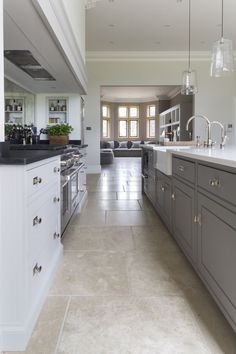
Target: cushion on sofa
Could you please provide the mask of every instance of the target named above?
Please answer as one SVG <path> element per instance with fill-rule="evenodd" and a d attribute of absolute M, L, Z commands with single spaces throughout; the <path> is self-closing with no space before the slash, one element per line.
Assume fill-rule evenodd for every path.
<path fill-rule="evenodd" d="M 132 144 L 132 148 L 140 148 L 141 141 L 133 141 Z"/>
<path fill-rule="evenodd" d="M 118 142 L 120 141 L 114 141 L 114 148 L 119 148 L 120 143 Z"/>
<path fill-rule="evenodd" d="M 127 144 L 127 148 L 130 149 L 131 148 L 133 144 L 132 141 L 128 141 Z"/>
<path fill-rule="evenodd" d="M 122 143 L 121 141 L 119 147 L 122 148 L 127 148 L 127 141 L 123 141 Z"/>
<path fill-rule="evenodd" d="M 114 141 L 108 141 L 106 142 L 110 145 L 109 148 L 114 149 Z"/>

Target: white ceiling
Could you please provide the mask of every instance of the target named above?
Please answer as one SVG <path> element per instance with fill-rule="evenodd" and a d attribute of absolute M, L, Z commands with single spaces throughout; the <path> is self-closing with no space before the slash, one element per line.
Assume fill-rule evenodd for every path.
<path fill-rule="evenodd" d="M 86 47 L 87 51 L 183 51 L 187 50 L 188 27 L 188 0 L 179 1 L 175 0 L 100 0 L 94 8 L 87 10 L 86 25 Z M 192 50 L 197 51 L 211 51 L 212 43 L 220 38 L 221 9 L 221 0 L 192 0 Z M 236 27 L 235 23 L 236 13 L 236 0 L 224 0 L 224 18 L 225 38 L 233 39 L 236 45 Z"/>
<path fill-rule="evenodd" d="M 170 86 L 101 86 L 101 101 L 118 102 L 145 102 L 159 100 L 167 99 L 176 94 L 181 88 L 177 86 L 173 86 L 169 85 Z"/>

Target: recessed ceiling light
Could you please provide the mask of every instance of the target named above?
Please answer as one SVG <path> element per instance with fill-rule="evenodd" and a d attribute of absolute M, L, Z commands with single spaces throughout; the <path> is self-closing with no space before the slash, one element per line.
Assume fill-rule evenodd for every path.
<path fill-rule="evenodd" d="M 54 86 L 52 87 L 50 88 L 52 89 L 56 89 L 56 87 Z"/>
<path fill-rule="evenodd" d="M 206 42 L 202 40 L 203 41 L 200 41 L 201 44 L 205 44 Z"/>
<path fill-rule="evenodd" d="M 172 26 L 169 24 L 164 24 L 163 27 L 164 27 L 168 28 Z"/>
<path fill-rule="evenodd" d="M 114 24 L 109 24 L 108 26 L 112 28 L 116 27 L 115 26 Z"/>
<path fill-rule="evenodd" d="M 109 44 L 113 45 L 114 43 L 114 41 L 109 41 Z"/>
<path fill-rule="evenodd" d="M 217 27 L 221 27 L 221 23 L 216 25 Z"/>
<path fill-rule="evenodd" d="M 155 44 L 159 45 L 160 43 L 160 41 L 156 41 Z"/>

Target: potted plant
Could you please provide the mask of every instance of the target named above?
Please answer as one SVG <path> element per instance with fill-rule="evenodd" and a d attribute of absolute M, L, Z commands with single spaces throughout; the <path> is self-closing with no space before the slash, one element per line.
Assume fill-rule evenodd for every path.
<path fill-rule="evenodd" d="M 5 140 L 10 140 L 10 136 L 12 132 L 13 128 L 13 125 L 11 124 L 7 124 L 6 122 L 5 127 Z"/>
<path fill-rule="evenodd" d="M 47 127 L 47 132 L 50 144 L 54 144 L 67 145 L 69 142 L 69 134 L 73 131 L 73 127 L 71 125 L 67 124 L 55 124 L 57 125 L 52 125 Z"/>

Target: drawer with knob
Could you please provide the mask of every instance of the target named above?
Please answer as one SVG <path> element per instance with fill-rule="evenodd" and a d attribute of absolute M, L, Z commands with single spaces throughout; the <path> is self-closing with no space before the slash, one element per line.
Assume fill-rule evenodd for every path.
<path fill-rule="evenodd" d="M 199 164 L 198 167 L 198 186 L 204 189 L 218 197 L 226 201 L 236 205 L 236 191 L 235 187 L 236 183 L 236 174 L 229 172 L 224 171 L 216 168 L 203 165 Z"/>
<path fill-rule="evenodd" d="M 40 191 L 46 186 L 49 184 L 54 182 L 54 181 L 59 183 L 60 179 L 60 177 L 59 179 L 60 173 L 59 160 L 55 160 L 49 162 L 45 164 L 40 165 L 27 171 L 26 185 L 27 191 L 27 195 L 28 197 L 32 197 L 36 192 Z"/>
<path fill-rule="evenodd" d="M 173 175 L 180 177 L 184 179 L 189 182 L 194 183 L 195 181 L 195 166 L 194 162 L 193 162 L 175 157 L 173 157 L 172 162 L 172 169 Z"/>
<path fill-rule="evenodd" d="M 60 224 L 60 204 L 59 191 L 57 187 L 55 187 L 49 192 L 47 191 L 48 195 L 46 194 L 43 198 L 39 199 L 39 202 L 28 206 L 28 218 L 27 216 L 28 224 L 28 229 L 29 243 L 30 253 L 33 255 L 38 252 L 49 239 L 59 238 L 53 233 L 60 234 L 59 226 Z"/>
<path fill-rule="evenodd" d="M 29 297 L 29 301 L 33 303 L 38 301 L 37 300 L 41 295 L 40 293 L 48 280 L 48 276 L 51 272 L 51 268 L 52 268 L 55 261 L 55 257 L 57 253 L 61 247 L 60 238 L 54 239 L 54 234 L 53 232 L 49 241 L 44 248 L 33 257 L 28 264 L 29 290 L 30 288 Z"/>

